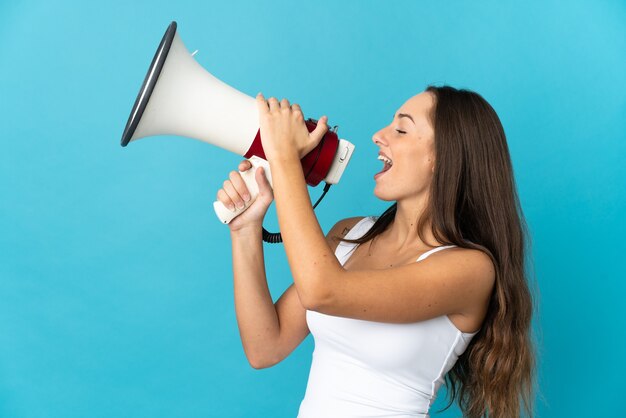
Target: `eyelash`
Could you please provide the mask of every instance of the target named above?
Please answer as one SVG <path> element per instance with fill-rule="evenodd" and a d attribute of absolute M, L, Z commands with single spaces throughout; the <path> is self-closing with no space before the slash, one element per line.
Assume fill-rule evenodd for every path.
<path fill-rule="evenodd" d="M 406 131 L 401 131 L 403 130 L 396 129 L 396 133 L 397 132 L 401 134 L 406 134 Z"/>

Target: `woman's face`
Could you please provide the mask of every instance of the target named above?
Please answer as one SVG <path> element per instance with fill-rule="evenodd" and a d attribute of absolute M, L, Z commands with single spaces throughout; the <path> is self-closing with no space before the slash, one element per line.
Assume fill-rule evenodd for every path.
<path fill-rule="evenodd" d="M 379 158 L 384 157 L 392 164 L 385 163 L 383 170 L 374 176 L 376 183 L 374 194 L 380 199 L 390 201 L 422 196 L 426 196 L 433 176 L 435 159 L 434 150 L 434 129 L 430 120 L 431 111 L 435 103 L 434 94 L 427 92 L 423 92 L 406 101 L 395 114 L 391 124 L 375 133 L 372 139 L 379 148 Z"/>

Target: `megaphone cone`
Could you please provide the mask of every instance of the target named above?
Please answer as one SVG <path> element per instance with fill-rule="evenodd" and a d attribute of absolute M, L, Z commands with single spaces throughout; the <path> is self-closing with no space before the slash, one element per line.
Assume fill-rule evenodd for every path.
<path fill-rule="evenodd" d="M 189 52 L 178 35 L 176 22 L 172 22 L 167 29 L 159 45 L 130 114 L 121 139 L 122 146 L 141 138 L 158 135 L 172 135 L 188 137 L 206 142 L 248 158 L 256 157 L 254 166 L 263 166 L 270 172 L 261 143 L 257 105 L 255 99 L 222 82 L 202 67 Z M 337 184 L 354 150 L 354 145 L 343 139 L 338 138 L 335 131 L 331 130 L 324 137 L 318 146 L 302 159 L 303 170 L 308 185 L 315 186 L 323 180 L 329 184 Z M 223 222 L 227 223 L 245 209 L 233 213 L 225 208 L 218 210 L 217 204 L 216 211 Z M 316 127 L 316 121 L 309 120 L 306 127 L 311 131 Z M 248 188 L 256 188 L 254 183 Z"/>

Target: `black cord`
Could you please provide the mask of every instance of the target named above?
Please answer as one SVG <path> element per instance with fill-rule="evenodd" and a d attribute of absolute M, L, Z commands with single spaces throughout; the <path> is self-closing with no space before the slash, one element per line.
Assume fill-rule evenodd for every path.
<path fill-rule="evenodd" d="M 280 232 L 274 233 L 269 232 L 263 227 L 262 233 L 263 241 L 269 243 L 279 243 L 283 242 L 282 240 L 282 236 Z M 313 206 L 313 209 L 315 209 L 324 197 L 332 185 L 330 183 L 326 183 L 324 187 L 323 192 L 316 202 Z"/>
<path fill-rule="evenodd" d="M 331 186 L 331 184 L 327 183 L 324 187 L 322 195 L 320 197 L 313 206 L 313 208 L 314 210 L 324 197 L 326 193 L 327 193 Z"/>

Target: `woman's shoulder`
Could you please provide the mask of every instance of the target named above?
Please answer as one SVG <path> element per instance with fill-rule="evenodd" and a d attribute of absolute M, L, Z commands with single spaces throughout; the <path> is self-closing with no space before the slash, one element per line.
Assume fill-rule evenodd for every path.
<path fill-rule="evenodd" d="M 374 218 L 367 216 L 359 216 L 355 217 L 352 217 L 339 220 L 330 230 L 326 236 L 329 245 L 334 249 L 338 244 L 341 239 L 345 238 L 349 231 L 353 229 L 355 225 L 359 224 L 361 222 L 367 222 L 369 221 L 374 222 Z"/>
<path fill-rule="evenodd" d="M 333 233 L 343 238 L 353 227 L 362 221 L 366 222 L 370 220 L 373 222 L 373 218 L 368 216 L 356 216 L 358 217 L 353 217 L 342 219 L 335 223 L 329 232 L 329 234 Z"/>

